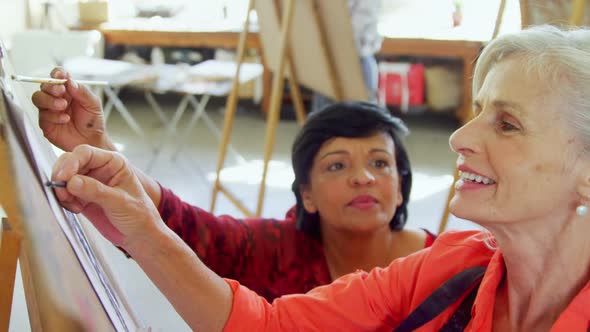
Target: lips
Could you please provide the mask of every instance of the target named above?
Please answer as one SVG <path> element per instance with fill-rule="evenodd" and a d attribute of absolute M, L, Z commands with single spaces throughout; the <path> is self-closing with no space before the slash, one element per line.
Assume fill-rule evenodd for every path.
<path fill-rule="evenodd" d="M 459 172 L 459 175 L 460 179 L 483 184 L 487 185 L 490 184 L 495 184 L 496 182 L 495 180 L 489 177 L 487 177 L 479 173 L 463 164 L 459 164 L 457 168 Z"/>
<path fill-rule="evenodd" d="M 377 199 L 370 195 L 359 195 L 349 202 L 349 206 L 363 210 L 369 209 L 373 207 L 378 203 Z"/>

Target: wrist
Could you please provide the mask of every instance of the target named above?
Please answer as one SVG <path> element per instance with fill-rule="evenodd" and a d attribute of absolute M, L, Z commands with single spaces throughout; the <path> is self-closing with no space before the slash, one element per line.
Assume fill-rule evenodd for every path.
<path fill-rule="evenodd" d="M 150 222 L 144 227 L 142 232 L 132 237 L 128 237 L 125 242 L 121 247 L 135 260 L 142 257 L 151 257 L 162 254 L 161 252 L 165 250 L 166 246 L 164 245 L 160 246 L 159 244 L 167 244 L 171 237 L 169 233 L 171 232 L 164 224 L 159 217 L 154 223 Z"/>

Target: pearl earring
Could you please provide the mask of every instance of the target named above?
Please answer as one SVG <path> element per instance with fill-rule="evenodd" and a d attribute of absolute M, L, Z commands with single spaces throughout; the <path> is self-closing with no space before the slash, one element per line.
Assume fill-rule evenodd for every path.
<path fill-rule="evenodd" d="M 588 212 L 588 207 L 586 205 L 580 204 L 582 205 L 577 206 L 576 210 L 576 214 L 579 216 L 585 216 Z"/>

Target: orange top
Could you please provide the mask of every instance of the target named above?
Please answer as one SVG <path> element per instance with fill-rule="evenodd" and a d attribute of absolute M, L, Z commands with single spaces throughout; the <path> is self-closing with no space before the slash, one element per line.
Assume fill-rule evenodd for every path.
<path fill-rule="evenodd" d="M 329 285 L 318 287 L 305 294 L 289 295 L 277 299 L 271 304 L 235 281 L 226 279 L 234 294 L 232 310 L 224 331 L 343 331 L 391 331 L 437 288 L 454 275 L 469 267 L 478 266 L 488 266 L 472 308 L 472 319 L 465 331 L 491 331 L 496 290 L 505 273 L 504 263 L 500 250 L 491 250 L 483 240 L 491 235 L 478 231 L 447 232 L 439 236 L 433 246 L 406 257 L 395 260 L 386 268 L 375 268 L 370 273 L 358 272 L 341 277 Z M 587 284 L 558 318 L 550 331 L 587 331 L 590 319 L 590 285 Z M 417 331 L 437 331 L 448 321 L 463 299 L 461 298 L 450 307 Z"/>

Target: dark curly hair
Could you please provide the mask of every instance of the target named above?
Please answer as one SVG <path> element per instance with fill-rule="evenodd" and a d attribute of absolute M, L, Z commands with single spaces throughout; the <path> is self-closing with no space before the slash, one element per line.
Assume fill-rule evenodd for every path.
<path fill-rule="evenodd" d="M 292 164 L 295 175 L 295 179 L 292 185 L 292 190 L 296 197 L 296 225 L 298 229 L 310 235 L 320 237 L 319 213 L 310 214 L 304 209 L 300 189 L 301 185 L 308 185 L 310 180 L 309 176 L 315 156 L 324 142 L 335 137 L 355 138 L 360 137 L 368 137 L 378 133 L 386 133 L 390 135 L 395 145 L 395 155 L 397 170 L 401 180 L 401 191 L 403 200 L 389 224 L 392 230 L 399 231 L 404 227 L 408 214 L 407 207 L 411 190 L 412 176 L 409 159 L 401 138 L 409 132 L 403 121 L 390 114 L 388 110 L 377 105 L 365 102 L 342 102 L 330 105 L 310 115 L 296 137 L 292 147 Z"/>

